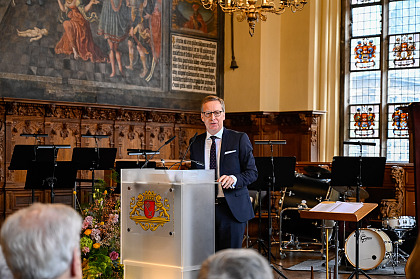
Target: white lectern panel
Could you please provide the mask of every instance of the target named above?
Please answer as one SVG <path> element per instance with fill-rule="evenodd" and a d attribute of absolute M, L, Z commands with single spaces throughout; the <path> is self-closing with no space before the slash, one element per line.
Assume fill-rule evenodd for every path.
<path fill-rule="evenodd" d="M 214 252 L 214 171 L 198 170 L 177 170 L 123 169 L 121 175 L 121 258 L 125 266 L 125 278 L 195 278 L 202 261 Z"/>

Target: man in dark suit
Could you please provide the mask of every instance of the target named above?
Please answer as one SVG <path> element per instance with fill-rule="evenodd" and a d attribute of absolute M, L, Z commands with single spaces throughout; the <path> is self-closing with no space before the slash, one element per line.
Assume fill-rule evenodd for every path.
<path fill-rule="evenodd" d="M 190 156 L 193 161 L 204 162 L 204 167 L 193 163 L 191 167 L 196 168 L 215 169 L 216 175 L 215 179 L 220 183 L 216 185 L 216 206 L 215 210 L 216 220 L 215 228 L 216 232 L 216 251 L 228 248 L 241 248 L 244 233 L 247 221 L 253 218 L 254 214 L 248 191 L 247 186 L 256 180 L 258 175 L 251 143 L 248 137 L 245 133 L 230 130 L 223 127 L 223 122 L 225 119 L 225 108 L 223 99 L 213 96 L 208 96 L 202 101 L 201 112 L 201 118 L 205 125 L 207 132 L 198 136 L 192 144 L 190 151 Z"/>

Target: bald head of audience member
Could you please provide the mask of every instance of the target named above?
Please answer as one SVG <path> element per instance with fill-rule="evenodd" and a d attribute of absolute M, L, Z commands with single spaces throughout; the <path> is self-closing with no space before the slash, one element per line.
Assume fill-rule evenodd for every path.
<path fill-rule="evenodd" d="M 74 209 L 66 205 L 60 204 L 46 204 L 36 203 L 28 207 L 20 210 L 9 216 L 5 221 L 1 229 L 0 242 L 3 253 L 7 263 L 15 279 L 78 279 L 82 278 L 80 251 L 80 234 L 82 223 L 82 218 Z"/>
<path fill-rule="evenodd" d="M 266 259 L 253 249 L 226 249 L 220 251 L 206 259 L 202 264 L 198 277 L 198 279 L 273 279 L 273 273 Z"/>

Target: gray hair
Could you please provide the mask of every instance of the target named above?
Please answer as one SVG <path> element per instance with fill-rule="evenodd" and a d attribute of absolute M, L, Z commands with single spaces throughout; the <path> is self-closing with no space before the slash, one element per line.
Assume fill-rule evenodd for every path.
<path fill-rule="evenodd" d="M 7 264 L 1 249 L 1 246 L 0 248 L 0 278 L 3 279 L 13 279 L 13 276 Z"/>
<path fill-rule="evenodd" d="M 79 249 L 80 235 L 82 220 L 81 216 L 73 209 L 69 206 L 62 204 L 46 204 L 37 203 L 20 210 L 9 216 L 5 221 L 1 229 L 0 242 L 5 257 L 8 265 L 15 278 L 20 279 L 30 279 L 34 278 L 53 279 L 63 274 L 71 265 L 75 248 Z"/>
<path fill-rule="evenodd" d="M 221 102 L 220 103 L 222 107 L 223 112 L 225 112 L 225 104 L 223 99 L 214 95 L 209 95 L 205 97 L 202 101 L 201 106 L 201 111 L 203 106 L 203 105 L 208 102 L 215 101 Z"/>
<path fill-rule="evenodd" d="M 203 262 L 201 269 L 198 276 L 198 279 L 273 279 L 273 273 L 267 260 L 257 252 L 251 249 L 225 249 L 227 250 L 222 250 L 211 256 Z"/>

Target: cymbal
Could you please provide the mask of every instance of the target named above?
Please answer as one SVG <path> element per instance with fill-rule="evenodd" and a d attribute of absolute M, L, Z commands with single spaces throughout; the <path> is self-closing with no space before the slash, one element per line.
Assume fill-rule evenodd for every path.
<path fill-rule="evenodd" d="M 331 171 L 322 167 L 316 166 L 305 166 L 304 169 L 308 176 L 316 178 L 331 178 Z"/>
<path fill-rule="evenodd" d="M 339 192 L 341 194 L 343 194 L 347 196 L 348 197 L 356 197 L 357 186 L 332 186 L 332 188 Z M 365 189 L 361 188 L 360 189 L 359 195 L 360 199 L 367 199 L 369 196 L 368 192 Z"/>

